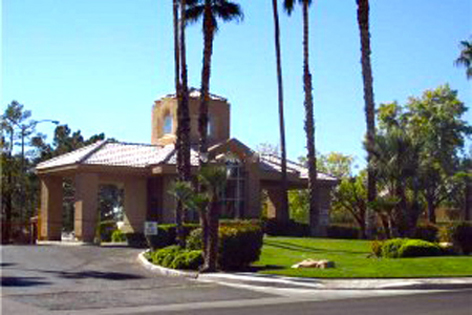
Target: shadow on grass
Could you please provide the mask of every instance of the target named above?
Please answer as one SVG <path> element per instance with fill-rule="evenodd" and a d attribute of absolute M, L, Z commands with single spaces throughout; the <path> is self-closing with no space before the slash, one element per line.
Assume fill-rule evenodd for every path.
<path fill-rule="evenodd" d="M 311 247 L 300 245 L 295 244 L 287 242 L 281 241 L 264 240 L 264 245 L 267 245 L 278 248 L 294 251 L 314 253 L 331 253 L 336 254 L 334 253 L 345 254 L 368 254 L 368 252 L 361 251 L 339 250 L 319 249 Z"/>
<path fill-rule="evenodd" d="M 50 284 L 51 283 L 46 281 L 40 280 L 44 278 L 40 277 L 1 277 L 1 287 L 27 287 Z"/>
<path fill-rule="evenodd" d="M 255 273 L 263 271 L 278 270 L 286 269 L 286 267 L 277 265 L 265 265 L 263 266 L 249 266 L 241 270 L 242 269 L 236 270 L 239 272 L 246 272 Z"/>

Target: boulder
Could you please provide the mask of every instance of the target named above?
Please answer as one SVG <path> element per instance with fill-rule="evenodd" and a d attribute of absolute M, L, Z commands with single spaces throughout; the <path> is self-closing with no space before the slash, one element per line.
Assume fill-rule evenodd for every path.
<path fill-rule="evenodd" d="M 306 259 L 294 265 L 290 268 L 296 268 L 294 269 L 303 268 L 320 268 L 318 269 L 334 268 L 336 264 L 332 261 L 326 260 L 320 260 Z"/>

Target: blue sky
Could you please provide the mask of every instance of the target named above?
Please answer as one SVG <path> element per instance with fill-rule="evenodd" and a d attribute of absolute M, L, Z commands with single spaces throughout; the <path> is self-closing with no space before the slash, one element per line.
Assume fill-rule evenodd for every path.
<path fill-rule="evenodd" d="M 149 143 L 151 134 L 151 110 L 154 100 L 173 91 L 172 0 L 2 0 L 2 68 L 1 99 L 2 111 L 14 98 L 31 110 L 35 119 L 56 119 L 87 136 L 102 132 L 121 141 Z M 377 104 L 396 100 L 403 104 L 408 97 L 446 83 L 459 92 L 459 97 L 468 107 L 472 106 L 472 81 L 466 81 L 464 69 L 455 67 L 453 63 L 459 52 L 458 42 L 472 35 L 472 0 L 424 0 L 396 1 L 371 1 L 371 36 L 375 99 Z M 335 151 L 356 156 L 358 164 L 363 165 L 365 155 L 361 143 L 365 130 L 359 44 L 355 0 L 314 0 L 310 15 L 310 50 L 314 89 L 317 150 L 323 153 Z M 279 143 L 276 83 L 271 0 L 240 1 L 246 17 L 242 23 L 222 24 L 215 40 L 211 82 L 212 92 L 228 98 L 231 103 L 231 135 L 252 147 L 262 142 Z M 303 128 L 302 41 L 301 9 L 297 8 L 290 17 L 280 11 L 281 19 L 288 155 L 292 159 L 305 154 L 305 136 Z M 199 87 L 202 55 L 201 24 L 194 24 L 187 31 L 189 83 Z M 43 124 L 41 131 L 51 134 L 52 128 Z M 472 116 L 470 112 L 464 118 L 471 122 Z"/>

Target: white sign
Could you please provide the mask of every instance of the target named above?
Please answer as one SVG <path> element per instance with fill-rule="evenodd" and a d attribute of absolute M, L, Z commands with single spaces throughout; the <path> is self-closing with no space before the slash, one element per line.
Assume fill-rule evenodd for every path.
<path fill-rule="evenodd" d="M 155 221 L 146 221 L 144 224 L 144 234 L 147 235 L 157 235 L 158 233 L 158 223 Z"/>

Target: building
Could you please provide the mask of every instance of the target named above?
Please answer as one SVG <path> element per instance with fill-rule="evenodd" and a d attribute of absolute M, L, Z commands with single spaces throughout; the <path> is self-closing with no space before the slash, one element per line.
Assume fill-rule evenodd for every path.
<path fill-rule="evenodd" d="M 155 102 L 152 111 L 152 127 L 151 144 L 137 144 L 105 141 L 101 141 L 41 163 L 37 166 L 36 171 L 41 181 L 41 201 L 39 238 L 49 240 L 61 240 L 62 227 L 63 181 L 67 178 L 71 179 L 75 186 L 74 215 L 74 231 L 78 240 L 89 242 L 93 241 L 98 220 L 98 196 L 99 186 L 105 184 L 114 184 L 124 189 L 124 231 L 129 232 L 142 232 L 145 220 L 152 220 L 161 223 L 170 223 L 174 221 L 175 200 L 168 192 L 172 183 L 176 177 L 176 152 L 174 147 L 177 122 L 176 116 L 177 102 L 175 95 L 168 95 Z M 209 120 L 208 135 L 210 160 L 225 164 L 228 168 L 229 179 L 225 190 L 223 215 L 227 217 L 244 218 L 259 218 L 261 214 L 261 190 L 266 190 L 269 198 L 268 217 L 279 219 L 286 209 L 282 209 L 280 197 L 280 160 L 277 156 L 258 154 L 238 140 L 230 137 L 230 106 L 226 99 L 212 94 L 209 106 Z M 318 174 L 319 196 L 321 212 L 321 224 L 327 225 L 330 202 L 330 191 L 337 183 L 336 178 L 323 174 Z M 301 189 L 307 187 L 307 169 L 301 165 L 289 161 L 287 167 L 289 189 Z M 191 142 L 198 143 L 198 122 L 199 90 L 190 90 L 189 106 L 191 123 Z M 198 162 L 197 146 L 191 149 L 191 162 L 193 170 L 197 170 Z"/>

